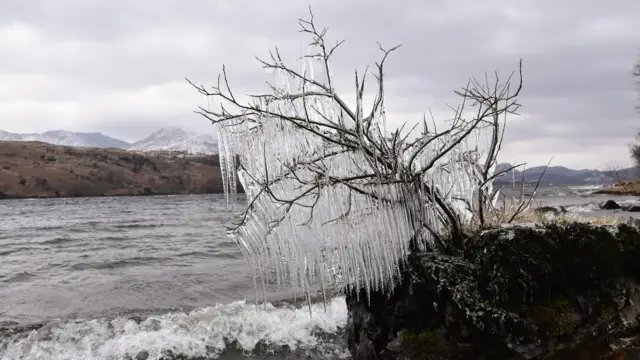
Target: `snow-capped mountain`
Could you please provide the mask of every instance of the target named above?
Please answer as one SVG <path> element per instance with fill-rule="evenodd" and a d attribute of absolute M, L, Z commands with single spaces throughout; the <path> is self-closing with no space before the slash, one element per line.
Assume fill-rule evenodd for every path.
<path fill-rule="evenodd" d="M 38 141 L 58 145 L 81 147 L 118 148 L 139 151 L 180 151 L 192 154 L 218 154 L 218 145 L 215 137 L 208 134 L 192 133 L 176 127 L 165 127 L 155 132 L 143 139 L 132 144 L 100 133 L 87 133 L 66 131 L 62 130 L 50 131 L 42 133 L 30 133 L 26 134 L 12 133 L 0 130 L 0 141 Z"/>
<path fill-rule="evenodd" d="M 127 142 L 107 136 L 101 133 L 92 133 L 74 132 L 61 130 L 49 131 L 42 133 L 31 133 L 25 134 L 11 133 L 0 130 L 0 141 L 38 141 L 58 145 L 81 147 L 116 148 L 126 149 L 131 145 Z"/>
<path fill-rule="evenodd" d="M 193 154 L 214 154 L 218 153 L 218 145 L 215 137 L 207 134 L 188 132 L 182 129 L 173 127 L 165 127 L 155 132 L 146 138 L 132 144 L 128 149 L 140 151 L 184 151 Z"/>

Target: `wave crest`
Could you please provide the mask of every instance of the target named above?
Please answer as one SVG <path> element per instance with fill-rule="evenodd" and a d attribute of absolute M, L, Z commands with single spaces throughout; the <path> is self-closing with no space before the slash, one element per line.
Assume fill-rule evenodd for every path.
<path fill-rule="evenodd" d="M 344 297 L 337 297 L 328 302 L 325 311 L 323 303 L 311 305 L 311 316 L 307 307 L 300 308 L 289 305 L 277 307 L 272 304 L 260 305 L 248 304 L 242 301 L 195 310 L 188 313 L 169 313 L 144 319 L 121 317 L 109 319 L 54 321 L 37 328 L 31 327 L 20 332 L 0 330 L 0 334 L 6 334 L 0 341 L 0 360 L 83 360 L 98 359 L 102 360 L 133 359 L 143 352 L 147 360 L 158 360 L 169 355 L 174 358 L 190 359 L 195 358 L 217 358 L 233 347 L 244 352 L 263 351 L 272 352 L 284 349 L 288 351 L 310 351 L 316 354 L 325 354 L 330 358 L 347 357 L 344 345 L 339 345 L 328 335 L 335 334 L 347 324 L 347 311 Z"/>

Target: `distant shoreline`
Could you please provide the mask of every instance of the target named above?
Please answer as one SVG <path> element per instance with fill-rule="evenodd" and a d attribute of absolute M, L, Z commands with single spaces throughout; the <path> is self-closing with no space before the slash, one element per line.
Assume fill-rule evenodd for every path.
<path fill-rule="evenodd" d="M 49 195 L 37 196 L 30 196 L 24 197 L 16 196 L 12 197 L 0 192 L 0 201 L 21 200 L 60 199 L 69 199 L 92 198 L 125 197 L 143 197 L 166 196 L 176 196 L 199 195 L 217 195 L 224 194 L 223 190 L 218 192 L 198 193 L 136 193 L 128 194 L 124 193 L 116 194 L 109 194 L 86 196 L 53 196 Z M 242 191 L 238 191 L 238 193 L 245 193 Z"/>
<path fill-rule="evenodd" d="M 197 194 L 210 194 L 223 193 L 223 183 L 219 155 L 197 155 L 185 156 L 164 152 L 144 153 L 108 148 L 84 148 L 54 145 L 40 142 L 24 142 L 0 141 L 0 199 L 74 198 L 85 197 L 134 196 Z M 238 186 L 239 193 L 244 191 Z"/>
<path fill-rule="evenodd" d="M 618 196 L 640 196 L 640 180 L 636 180 L 634 181 L 620 182 L 612 186 L 600 189 L 593 192 L 593 194 L 620 195 Z"/>

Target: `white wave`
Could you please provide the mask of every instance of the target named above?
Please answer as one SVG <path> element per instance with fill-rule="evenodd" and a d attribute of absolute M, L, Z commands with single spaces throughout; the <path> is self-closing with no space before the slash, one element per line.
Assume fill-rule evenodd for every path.
<path fill-rule="evenodd" d="M 189 313 L 173 313 L 150 317 L 139 323 L 127 318 L 63 321 L 52 322 L 37 330 L 0 339 L 0 360 L 109 360 L 133 358 L 142 351 L 148 352 L 148 360 L 157 360 L 167 351 L 189 358 L 221 355 L 226 349 L 227 344 L 235 342 L 240 350 L 251 351 L 260 343 L 275 347 L 288 346 L 289 350 L 310 349 L 325 346 L 318 334 L 334 333 L 347 324 L 347 311 L 344 296 L 328 301 L 326 311 L 322 304 L 311 305 L 312 316 L 308 308 L 280 307 L 248 304 L 242 301 L 195 310 Z"/>
<path fill-rule="evenodd" d="M 567 192 L 557 191 L 555 192 L 550 193 L 546 196 L 555 197 L 560 197 L 567 196 Z"/>
<path fill-rule="evenodd" d="M 593 190 L 597 190 L 603 188 L 603 185 L 575 185 L 577 186 L 572 186 L 568 187 L 569 189 L 574 190 L 582 191 Z"/>
<path fill-rule="evenodd" d="M 623 206 L 629 206 L 640 205 L 640 199 L 624 199 L 622 200 L 617 200 L 618 205 Z"/>
<path fill-rule="evenodd" d="M 570 213 L 585 213 L 594 211 L 599 210 L 599 204 L 589 203 L 588 204 L 584 204 L 572 205 L 566 206 L 565 209 Z"/>

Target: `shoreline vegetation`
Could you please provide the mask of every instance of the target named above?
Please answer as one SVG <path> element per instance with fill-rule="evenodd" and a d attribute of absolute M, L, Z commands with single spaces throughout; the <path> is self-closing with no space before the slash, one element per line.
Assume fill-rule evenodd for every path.
<path fill-rule="evenodd" d="M 112 148 L 87 148 L 55 145 L 41 142 L 22 142 L 2 141 L 0 145 L 0 199 L 59 198 L 127 196 L 171 195 L 224 193 L 218 155 L 193 155 L 171 152 L 160 152 L 144 153 Z"/>
<path fill-rule="evenodd" d="M 633 180 L 631 181 L 619 182 L 612 186 L 603 188 L 599 190 L 594 191 L 593 194 L 619 195 L 624 196 L 640 196 L 640 180 Z"/>

